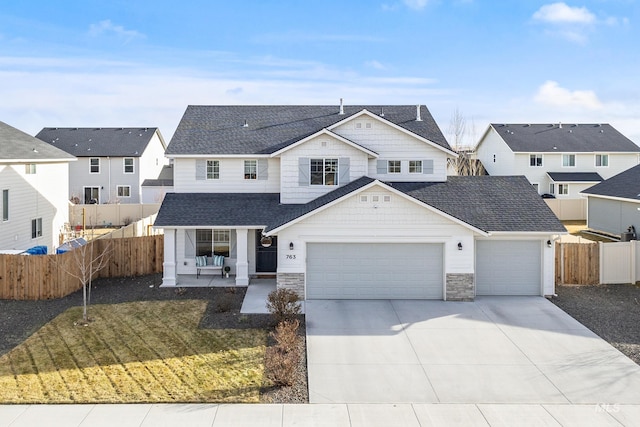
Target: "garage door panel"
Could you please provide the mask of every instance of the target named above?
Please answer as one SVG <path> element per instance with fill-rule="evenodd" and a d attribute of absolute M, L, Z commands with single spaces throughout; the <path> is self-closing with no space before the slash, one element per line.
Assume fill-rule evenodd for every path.
<path fill-rule="evenodd" d="M 478 240 L 476 244 L 476 295 L 541 295 L 541 241 L 520 241 L 510 240 L 484 241 Z"/>
<path fill-rule="evenodd" d="M 307 265 L 306 286 L 307 298 L 312 299 L 442 299 L 443 275 L 443 249 L 441 244 L 405 244 L 309 243 L 307 247 Z"/>

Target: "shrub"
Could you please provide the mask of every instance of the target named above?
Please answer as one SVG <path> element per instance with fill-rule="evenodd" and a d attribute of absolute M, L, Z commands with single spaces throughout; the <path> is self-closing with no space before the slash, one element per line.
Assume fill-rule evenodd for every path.
<path fill-rule="evenodd" d="M 293 321 L 287 321 L 281 322 L 276 326 L 275 331 L 270 333 L 270 336 L 275 340 L 277 344 L 276 346 L 279 347 L 286 352 L 291 352 L 297 350 L 297 332 L 300 324 L 298 320 L 294 319 Z"/>
<path fill-rule="evenodd" d="M 234 300 L 233 296 L 229 294 L 223 294 L 217 299 L 216 304 L 216 308 L 218 313 L 226 312 L 230 311 L 233 308 Z"/>
<path fill-rule="evenodd" d="M 294 384 L 296 371 L 299 361 L 299 352 L 295 351 L 287 352 L 278 346 L 273 347 L 268 347 L 266 351 L 266 359 L 265 366 L 267 378 L 273 382 L 277 386 L 290 386 Z"/>
<path fill-rule="evenodd" d="M 272 292 L 268 296 L 266 306 L 268 310 L 275 318 L 278 323 L 287 320 L 292 320 L 301 312 L 301 308 L 298 295 L 292 290 L 282 288 Z"/>

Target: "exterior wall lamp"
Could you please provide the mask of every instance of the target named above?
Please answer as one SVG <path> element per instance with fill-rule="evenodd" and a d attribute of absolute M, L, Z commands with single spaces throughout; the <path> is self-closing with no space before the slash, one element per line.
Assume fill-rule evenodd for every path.
<path fill-rule="evenodd" d="M 546 243 L 548 248 L 551 248 L 552 247 L 552 243 L 551 240 L 547 240 L 547 241 Z"/>
<path fill-rule="evenodd" d="M 294 250 L 294 243 L 292 242 L 290 242 L 289 247 L 290 250 Z"/>
<path fill-rule="evenodd" d="M 458 242 L 457 246 L 458 250 L 462 251 L 461 250 L 463 249 L 463 246 L 461 242 Z"/>

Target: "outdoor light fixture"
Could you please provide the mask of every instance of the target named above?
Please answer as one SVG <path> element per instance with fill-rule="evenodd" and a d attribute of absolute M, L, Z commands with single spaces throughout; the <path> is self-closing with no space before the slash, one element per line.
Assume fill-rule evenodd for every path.
<path fill-rule="evenodd" d="M 457 246 L 460 251 L 463 249 L 463 246 L 461 242 L 459 242 Z"/>
<path fill-rule="evenodd" d="M 552 243 L 551 240 L 547 240 L 546 245 L 547 243 L 547 247 L 551 248 L 552 247 Z"/>
<path fill-rule="evenodd" d="M 289 247 L 290 250 L 294 250 L 294 243 L 292 242 L 290 242 Z"/>

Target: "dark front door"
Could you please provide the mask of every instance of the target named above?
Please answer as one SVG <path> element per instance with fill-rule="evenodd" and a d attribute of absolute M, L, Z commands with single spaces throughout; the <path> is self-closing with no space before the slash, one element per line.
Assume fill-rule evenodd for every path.
<path fill-rule="evenodd" d="M 277 271 L 277 237 L 272 237 L 271 245 L 268 247 L 264 247 L 261 242 L 262 236 L 261 230 L 256 230 L 256 273 L 264 272 L 273 273 Z"/>

